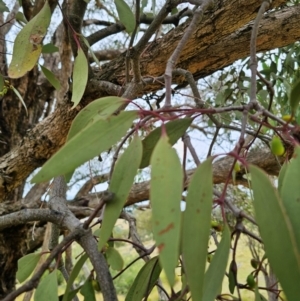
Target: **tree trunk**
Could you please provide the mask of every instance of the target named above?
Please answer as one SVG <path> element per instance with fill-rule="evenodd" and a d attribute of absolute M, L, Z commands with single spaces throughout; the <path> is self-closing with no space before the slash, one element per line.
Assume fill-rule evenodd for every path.
<path fill-rule="evenodd" d="M 13 86 L 20 92 L 26 104 L 28 111 L 28 116 L 19 100 L 12 91 L 0 99 L 0 205 L 5 203 L 6 209 L 1 211 L 0 207 L 0 214 L 22 209 L 21 203 L 24 182 L 28 176 L 54 154 L 64 143 L 72 121 L 80 110 L 91 101 L 99 97 L 109 95 L 119 95 L 124 82 L 125 68 L 124 62 L 125 53 L 106 65 L 90 80 L 82 101 L 74 110 L 70 110 L 71 106 L 71 94 L 67 93 L 65 97 L 66 102 L 59 104 L 53 113 L 48 116 L 54 97 L 54 90 L 46 80 L 40 76 L 37 67 L 20 79 L 12 81 Z M 190 71 L 196 79 L 202 78 L 236 61 L 249 55 L 249 44 L 252 25 L 261 1 L 251 0 L 225 0 L 216 2 L 216 6 L 204 18 L 182 52 L 176 67 L 183 68 Z M 260 25 L 257 47 L 258 51 L 264 51 L 278 47 L 285 46 L 300 39 L 300 25 L 299 21 L 300 5 L 283 8 L 266 13 Z M 0 299 L 15 287 L 15 275 L 17 267 L 17 260 L 37 246 L 40 240 L 35 245 L 30 243 L 30 225 L 7 228 L 0 233 Z M 188 25 L 188 21 L 172 30 L 162 38 L 149 43 L 141 57 L 141 73 L 143 77 L 153 78 L 164 75 L 166 63 Z M 259 165 L 272 174 L 278 174 L 278 166 L 274 157 L 264 150 L 257 154 L 255 164 Z M 148 183 L 134 185 L 128 205 L 148 198 Z M 7 74 L 7 68 L 5 43 L 0 43 L 0 57 L 3 66 L 0 73 Z M 215 170 L 215 183 L 223 182 L 228 163 Z M 155 92 L 163 87 L 157 80 L 145 86 L 142 93 Z M 37 7 L 30 7 L 24 13 L 29 20 L 32 14 L 37 12 Z M 177 85 L 186 85 L 184 78 L 175 76 L 174 81 Z M 287 2 L 282 0 L 276 0 L 272 2 L 273 9 Z M 0 30 L 0 39 L 4 42 L 6 32 L 4 25 Z M 57 1 L 49 1 L 52 11 Z M 243 182 L 242 173 L 237 176 L 237 181 Z M 5 23 L 2 17 L 0 24 Z M 63 85 L 68 85 L 65 79 Z M 43 117 L 43 121 L 37 122 Z M 43 232 L 43 226 L 39 231 Z M 110 83 L 117 85 L 113 87 Z"/>

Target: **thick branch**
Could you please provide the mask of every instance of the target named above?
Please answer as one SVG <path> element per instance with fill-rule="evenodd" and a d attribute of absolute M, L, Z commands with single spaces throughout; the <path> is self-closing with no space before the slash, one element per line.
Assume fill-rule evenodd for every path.
<path fill-rule="evenodd" d="M 224 1 L 226 6 L 220 8 L 204 22 L 200 24 L 194 35 L 188 42 L 178 62 L 177 67 L 181 67 L 191 72 L 195 78 L 203 77 L 248 55 L 251 28 L 251 24 L 240 27 L 253 18 L 260 4 L 255 1 Z M 55 152 L 63 145 L 70 125 L 79 110 L 86 104 L 92 100 L 107 94 L 96 85 L 95 78 L 88 86 L 82 103 L 74 110 L 70 111 L 70 104 L 63 104 L 51 115 L 26 134 L 19 146 L 0 158 L 0 201 L 4 201 L 8 193 L 18 186 L 34 169 L 40 166 Z M 299 21 L 300 5 L 296 5 L 266 14 L 261 24 L 257 44 L 257 51 L 263 51 L 284 46 L 300 39 L 300 25 Z M 141 57 L 141 72 L 143 76 L 158 76 L 164 73 L 165 65 L 168 58 L 181 38 L 187 25 L 183 25 L 170 32 L 163 38 L 151 43 Z M 105 66 L 99 73 L 98 80 L 108 80 L 121 85 L 124 81 L 124 55 Z M 161 85 L 155 84 L 144 88 L 143 93 L 160 89 Z M 179 84 L 183 82 L 184 78 L 173 78 Z M 273 5 L 280 5 L 283 1 L 274 1 Z"/>
<path fill-rule="evenodd" d="M 276 158 L 270 151 L 267 147 L 263 148 L 255 149 L 251 150 L 247 157 L 247 162 L 257 166 L 264 170 L 268 174 L 273 176 L 277 176 L 280 170 L 280 164 L 283 164 L 284 157 L 280 157 Z M 224 183 L 229 176 L 230 180 L 231 185 L 232 183 L 232 176 L 228 174 L 231 167 L 233 163 L 233 157 L 225 157 L 218 160 L 213 163 L 213 183 L 216 184 Z M 133 185 L 126 203 L 126 207 L 140 202 L 149 200 L 150 181 L 144 181 L 146 182 L 137 183 Z M 235 184 L 238 185 L 248 186 L 248 182 L 244 175 L 248 172 L 242 167 L 240 171 L 236 173 Z M 99 202 L 99 198 L 101 197 L 102 193 L 98 193 L 97 198 L 94 193 L 90 194 L 87 194 L 84 196 L 85 200 L 89 200 L 88 206 L 94 208 L 96 207 Z M 185 188 L 187 188 L 195 169 L 191 169 L 187 171 L 187 179 L 185 184 Z"/>
<path fill-rule="evenodd" d="M 263 169 L 267 173 L 274 176 L 278 175 L 280 168 L 280 164 L 282 164 L 284 159 L 285 158 L 281 157 L 277 160 L 267 147 L 262 149 L 256 149 L 251 151 L 247 157 L 247 161 L 249 164 L 253 164 Z M 232 176 L 228 174 L 233 162 L 233 157 L 225 157 L 213 163 L 213 180 L 214 184 L 219 184 L 225 182 L 229 176 L 231 180 L 230 183 L 232 183 Z M 145 181 L 147 182 L 138 183 L 133 186 L 126 203 L 126 206 L 128 206 L 142 201 L 149 200 L 149 195 L 150 181 Z M 248 181 L 243 177 L 247 171 L 242 167 L 241 171 L 236 174 L 235 184 L 238 185 L 248 186 Z M 196 169 L 192 169 L 187 172 L 187 180 L 185 184 L 186 189 L 195 170 Z"/>

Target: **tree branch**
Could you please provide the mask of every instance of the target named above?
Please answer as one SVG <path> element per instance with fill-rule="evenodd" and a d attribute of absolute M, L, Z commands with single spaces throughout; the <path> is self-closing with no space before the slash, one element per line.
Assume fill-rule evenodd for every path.
<path fill-rule="evenodd" d="M 83 99 L 79 106 L 74 110 L 70 111 L 70 102 L 60 105 L 54 113 L 40 123 L 26 134 L 19 146 L 0 158 L 0 200 L 4 201 L 9 193 L 15 188 L 36 168 L 40 166 L 55 152 L 64 144 L 68 130 L 72 121 L 80 109 L 92 100 L 102 96 L 106 96 L 105 88 L 97 88 L 97 80 L 107 80 L 122 85 L 124 80 L 124 55 L 104 66 L 96 78 L 90 81 Z M 177 66 L 190 71 L 195 78 L 203 77 L 249 54 L 249 45 L 252 23 L 240 28 L 246 22 L 253 18 L 254 14 L 250 13 L 259 7 L 258 1 L 235 1 L 235 4 L 229 3 L 230 9 L 226 7 L 218 10 L 197 28 L 196 32 L 188 42 L 179 59 Z M 264 14 L 257 41 L 257 51 L 263 51 L 284 46 L 300 39 L 300 25 L 298 17 L 300 10 L 300 4 Z M 141 72 L 143 76 L 150 75 L 155 77 L 163 74 L 167 59 L 182 36 L 187 25 L 183 25 L 170 32 L 163 38 L 151 43 L 141 58 Z M 143 88 L 142 93 L 156 90 L 162 87 L 159 83 L 154 83 Z M 185 82 L 184 77 L 173 77 L 178 84 Z M 226 27 L 230 18 L 239 21 Z M 279 5 L 286 1 L 274 1 L 272 5 Z"/>

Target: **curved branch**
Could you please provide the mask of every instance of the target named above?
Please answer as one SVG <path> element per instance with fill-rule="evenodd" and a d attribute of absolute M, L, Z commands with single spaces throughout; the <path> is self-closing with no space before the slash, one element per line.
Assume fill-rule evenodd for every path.
<path fill-rule="evenodd" d="M 36 168 L 40 166 L 64 144 L 68 130 L 72 121 L 78 112 L 82 108 L 93 99 L 107 95 L 105 88 L 99 90 L 98 82 L 103 80 L 112 82 L 122 87 L 124 80 L 124 55 L 104 66 L 97 76 L 89 82 L 82 103 L 74 110 L 69 110 L 71 103 L 61 104 L 54 113 L 40 123 L 33 129 L 29 131 L 18 146 L 8 153 L 0 158 L 0 200 L 4 201 L 9 193 L 15 188 Z M 244 24 L 254 18 L 255 12 L 260 6 L 256 1 L 242 1 L 238 0 L 226 2 L 226 7 L 219 8 L 204 22 L 200 24 L 192 38 L 188 42 L 178 62 L 177 66 L 190 71 L 195 78 L 203 77 L 249 54 L 249 45 L 252 23 Z M 299 21 L 300 5 L 296 5 L 265 14 L 264 18 L 261 23 L 260 31 L 257 41 L 257 51 L 263 51 L 284 46 L 300 39 L 300 25 Z M 141 72 L 143 76 L 151 76 L 155 77 L 163 74 L 166 61 L 181 38 L 187 25 L 185 24 L 171 31 L 163 38 L 149 44 L 141 58 Z M 145 86 L 143 93 L 156 90 L 162 87 L 159 83 Z M 179 84 L 186 80 L 181 77 L 173 78 Z M 273 5 L 281 5 L 284 1 L 273 1 Z M 237 22 L 231 22 L 227 20 L 237 20 Z"/>

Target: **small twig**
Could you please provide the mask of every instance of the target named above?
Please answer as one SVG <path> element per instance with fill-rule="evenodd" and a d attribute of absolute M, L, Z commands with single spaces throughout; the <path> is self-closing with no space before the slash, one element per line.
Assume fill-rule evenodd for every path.
<path fill-rule="evenodd" d="M 138 1 L 135 1 L 135 9 L 136 7 L 135 14 L 135 27 L 131 35 L 131 36 L 127 52 L 126 53 L 126 60 L 125 64 L 126 68 L 126 84 L 128 84 L 130 79 L 129 78 L 130 64 L 130 60 L 132 58 L 132 63 L 133 67 L 132 69 L 133 71 L 134 81 L 137 82 L 141 82 L 141 76 L 139 60 L 139 55 L 132 57 L 131 51 L 133 46 L 134 41 L 140 22 L 140 0 L 136 0 Z"/>
<path fill-rule="evenodd" d="M 134 48 L 135 48 L 135 53 L 136 55 L 140 55 L 143 51 L 147 44 L 150 39 L 155 33 L 159 27 L 164 21 L 168 15 L 171 9 L 177 6 L 182 1 L 178 0 L 167 0 L 157 15 L 153 20 L 147 29 Z"/>
<path fill-rule="evenodd" d="M 90 224 L 97 215 L 98 213 L 103 207 L 106 203 L 112 201 L 114 197 L 114 193 L 109 191 L 105 191 L 103 194 L 103 196 L 101 197 L 99 205 L 97 206 L 93 212 L 85 222 L 84 221 L 83 228 L 86 229 L 88 228 Z"/>
<path fill-rule="evenodd" d="M 39 270 L 31 277 L 32 278 L 20 287 L 6 296 L 2 301 L 11 301 L 15 300 L 16 297 L 25 292 L 31 290 L 36 287 L 37 287 L 38 284 L 40 279 L 45 271 L 61 251 L 62 248 L 67 244 L 76 238 L 82 230 L 80 229 L 75 229 L 75 230 L 65 237 L 52 251 L 46 260 L 41 266 Z"/>
<path fill-rule="evenodd" d="M 119 153 L 123 146 L 127 140 L 136 130 L 135 127 L 128 132 L 119 144 L 114 154 L 110 170 L 109 175 L 108 181 L 110 181 L 112 177 L 115 165 L 118 158 Z"/>
<path fill-rule="evenodd" d="M 262 4 L 261 5 L 255 20 L 253 26 L 251 34 L 250 47 L 250 61 L 251 77 L 250 98 L 250 102 L 255 103 L 257 102 L 256 97 L 256 81 L 257 67 L 256 46 L 258 31 L 259 24 L 262 18 L 264 13 L 268 8 L 270 4 L 270 1 L 266 0 L 264 0 Z"/>
<path fill-rule="evenodd" d="M 204 12 L 208 7 L 211 4 L 212 0 L 202 1 L 200 8 L 199 6 L 195 11 L 192 19 L 182 38 L 179 42 L 172 54 L 168 60 L 165 71 L 165 80 L 166 96 L 165 105 L 164 105 L 166 108 L 171 107 L 171 92 L 172 76 L 172 72 L 181 53 L 187 42 L 188 41 L 195 30 L 197 25 L 202 18 Z"/>
<path fill-rule="evenodd" d="M 243 226 L 242 230 L 242 234 L 243 233 L 251 237 L 256 240 L 260 243 L 263 243 L 262 239 L 258 236 L 252 232 L 250 231 L 246 228 L 244 227 L 246 226 Z"/>
<path fill-rule="evenodd" d="M 114 280 L 120 276 L 122 274 L 131 266 L 136 262 L 146 256 L 150 255 L 152 253 L 147 254 L 149 253 L 145 253 L 141 255 L 128 264 L 127 266 L 114 276 L 113 279 Z"/>
<path fill-rule="evenodd" d="M 220 128 L 221 127 L 217 126 L 212 140 L 210 144 L 207 156 L 207 159 L 210 155 L 211 157 L 213 147 L 217 139 L 220 129 Z"/>
<path fill-rule="evenodd" d="M 189 136 L 186 132 L 182 138 L 182 140 L 186 146 L 189 150 L 196 165 L 197 166 L 199 166 L 201 163 L 196 152 L 194 147 L 193 146 L 191 142 L 190 136 Z"/>
<path fill-rule="evenodd" d="M 238 208 L 232 203 L 230 199 L 225 197 L 224 200 L 225 205 L 231 210 L 233 214 L 236 218 L 240 218 L 241 217 L 246 219 L 250 222 L 255 225 L 257 225 L 257 224 L 253 217 L 252 217 L 247 214 L 242 210 Z M 216 189 L 213 189 L 213 194 L 220 198 L 222 194 Z"/>
<path fill-rule="evenodd" d="M 244 144 L 245 139 L 244 138 L 246 130 L 246 127 L 248 119 L 249 111 L 254 108 L 257 109 L 261 109 L 257 102 L 256 97 L 256 75 L 257 69 L 256 46 L 256 42 L 258 31 L 258 27 L 262 17 L 265 11 L 269 5 L 269 2 L 265 1 L 261 4 L 261 6 L 258 13 L 254 23 L 251 35 L 250 48 L 250 60 L 251 78 L 250 101 L 247 106 L 245 106 L 242 112 L 243 113 L 241 129 L 240 136 L 236 146 L 233 152 L 238 156 L 239 156 Z M 232 165 L 229 171 L 228 176 L 224 184 L 224 188 L 221 197 L 220 196 L 221 207 L 223 218 L 225 218 L 223 207 L 223 204 L 228 185 L 234 168 L 234 166 L 237 161 L 237 157 L 234 158 Z"/>

